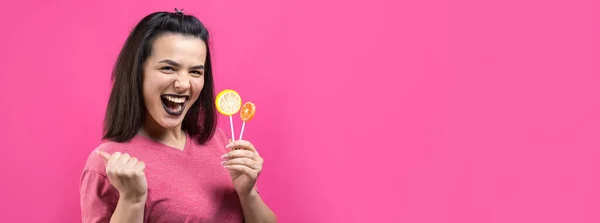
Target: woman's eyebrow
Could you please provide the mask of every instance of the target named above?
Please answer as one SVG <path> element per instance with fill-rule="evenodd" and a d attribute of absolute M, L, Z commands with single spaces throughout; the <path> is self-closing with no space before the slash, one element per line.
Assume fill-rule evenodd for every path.
<path fill-rule="evenodd" d="M 180 67 L 180 64 L 174 61 L 167 59 L 161 61 L 158 63 L 166 63 L 172 66 L 179 67 Z M 205 66 L 203 65 L 197 65 L 192 67 L 191 66 L 190 70 L 199 69 L 205 69 Z"/>
<path fill-rule="evenodd" d="M 198 66 L 194 66 L 190 68 L 190 70 L 201 69 L 205 69 L 204 65 L 196 65 Z"/>
<path fill-rule="evenodd" d="M 178 67 L 180 66 L 177 62 L 167 59 L 161 61 L 158 63 L 166 63 L 170 65 Z"/>

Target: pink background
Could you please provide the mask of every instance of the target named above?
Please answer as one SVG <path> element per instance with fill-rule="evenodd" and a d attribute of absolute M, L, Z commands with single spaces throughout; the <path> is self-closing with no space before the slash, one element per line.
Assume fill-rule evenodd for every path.
<path fill-rule="evenodd" d="M 217 89 L 232 88 L 238 90 L 245 101 L 254 101 L 258 107 L 257 118 L 248 124 L 245 136 L 256 144 L 266 161 L 259 184 L 264 198 L 277 214 L 281 222 L 439 222 L 473 223 L 498 222 L 600 222 L 600 136 L 600 3 L 592 0 L 534 1 L 426 0 L 388 0 L 330 1 L 311 0 L 205 1 L 35 1 L 19 0 L 0 3 L 0 150 L 0 218 L 2 222 L 80 222 L 78 184 L 85 158 L 99 144 L 103 116 L 108 94 L 111 67 L 128 32 L 141 17 L 155 10 L 170 10 L 178 6 L 204 20 L 212 33 Z M 221 125 L 229 132 L 227 119 Z M 236 118 L 236 135 L 241 125 Z"/>

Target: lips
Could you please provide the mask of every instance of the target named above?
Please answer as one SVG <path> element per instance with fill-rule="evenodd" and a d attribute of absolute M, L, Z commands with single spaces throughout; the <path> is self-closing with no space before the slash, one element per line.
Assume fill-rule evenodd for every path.
<path fill-rule="evenodd" d="M 163 107 L 165 110 L 169 115 L 178 116 L 182 114 L 189 99 L 189 96 L 184 95 L 168 94 L 163 94 L 162 96 L 161 94 L 161 99 Z"/>

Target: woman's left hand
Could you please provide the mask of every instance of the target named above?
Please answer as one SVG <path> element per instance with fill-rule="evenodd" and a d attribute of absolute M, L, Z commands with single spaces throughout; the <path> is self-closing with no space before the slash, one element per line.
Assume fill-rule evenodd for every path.
<path fill-rule="evenodd" d="M 225 168 L 229 170 L 231 178 L 232 178 L 236 192 L 241 196 L 248 196 L 252 194 L 258 177 L 262 170 L 263 160 L 253 145 L 249 141 L 243 140 L 238 140 L 229 143 L 229 144 L 225 147 L 232 150 L 222 156 L 223 161 L 222 164 Z"/>

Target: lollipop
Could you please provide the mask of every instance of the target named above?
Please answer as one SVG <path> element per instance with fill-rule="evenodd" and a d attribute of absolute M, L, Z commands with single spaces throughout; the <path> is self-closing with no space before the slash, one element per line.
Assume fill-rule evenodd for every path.
<path fill-rule="evenodd" d="M 232 140 L 235 140 L 234 132 L 232 115 L 236 114 L 240 110 L 242 103 L 241 97 L 236 91 L 227 89 L 222 91 L 217 95 L 215 100 L 217 109 L 220 113 L 224 115 L 229 116 L 232 136 Z"/>
<path fill-rule="evenodd" d="M 256 106 L 251 102 L 247 102 L 242 106 L 242 110 L 240 113 L 241 118 L 243 121 L 243 123 L 239 139 L 241 140 L 246 122 L 251 120 L 252 119 L 254 115 L 256 110 Z"/>

